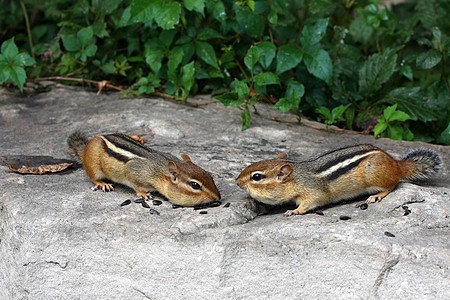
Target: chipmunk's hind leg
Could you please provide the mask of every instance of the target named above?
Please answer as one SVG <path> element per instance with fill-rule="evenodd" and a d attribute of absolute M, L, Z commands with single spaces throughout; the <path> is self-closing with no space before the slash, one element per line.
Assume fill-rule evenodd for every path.
<path fill-rule="evenodd" d="M 89 142 L 84 152 L 83 159 L 83 165 L 86 172 L 94 184 L 93 191 L 100 190 L 104 192 L 109 192 L 114 190 L 113 185 L 102 181 L 107 177 L 102 170 L 101 161 L 102 163 L 101 153 L 104 151 L 100 151 L 99 148 L 103 150 L 104 144 L 103 140 L 100 137 L 96 136 Z M 84 163 L 88 161 L 91 163 Z"/>
<path fill-rule="evenodd" d="M 372 203 L 381 201 L 385 197 L 396 187 L 400 180 L 401 176 L 401 172 L 397 161 L 385 152 L 380 152 L 363 162 L 363 168 L 360 169 L 365 171 L 360 177 L 365 179 L 364 184 L 365 190 L 371 193 L 376 193 L 375 195 L 371 195 L 366 201 L 366 203 Z M 384 166 L 381 170 L 377 170 L 377 166 Z"/>

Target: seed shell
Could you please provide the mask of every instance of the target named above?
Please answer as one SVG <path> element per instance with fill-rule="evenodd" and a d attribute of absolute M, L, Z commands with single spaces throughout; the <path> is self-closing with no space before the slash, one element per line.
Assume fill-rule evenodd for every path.
<path fill-rule="evenodd" d="M 362 210 L 366 210 L 368 208 L 368 204 L 367 203 L 363 203 L 358 207 Z"/>
<path fill-rule="evenodd" d="M 131 204 L 131 200 L 127 199 L 129 200 L 126 200 L 119 205 L 121 206 L 125 206 Z"/>
<path fill-rule="evenodd" d="M 385 231 L 384 234 L 389 237 L 395 237 L 395 235 L 387 231 Z"/>

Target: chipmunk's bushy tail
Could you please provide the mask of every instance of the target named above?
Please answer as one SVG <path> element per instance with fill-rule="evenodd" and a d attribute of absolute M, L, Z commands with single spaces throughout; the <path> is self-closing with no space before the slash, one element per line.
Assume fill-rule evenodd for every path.
<path fill-rule="evenodd" d="M 426 179 L 440 172 L 443 166 L 443 162 L 440 154 L 430 149 L 422 148 L 417 149 L 412 149 L 406 153 L 403 158 L 399 161 L 399 165 L 402 171 L 401 177 L 405 179 L 411 180 L 415 180 Z"/>
<path fill-rule="evenodd" d="M 76 131 L 70 135 L 67 140 L 67 142 L 69 150 L 69 154 L 75 158 L 78 162 L 82 163 L 82 158 L 89 140 L 86 134 L 79 131 Z"/>

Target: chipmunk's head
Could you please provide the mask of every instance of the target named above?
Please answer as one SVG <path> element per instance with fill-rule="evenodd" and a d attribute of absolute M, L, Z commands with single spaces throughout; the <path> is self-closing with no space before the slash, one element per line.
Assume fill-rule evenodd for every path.
<path fill-rule="evenodd" d="M 221 197 L 212 177 L 210 174 L 198 166 L 192 163 L 190 157 L 182 152 L 181 156 L 183 160 L 168 162 L 168 172 L 166 175 L 168 178 L 168 184 L 165 185 L 164 191 L 164 195 L 172 201 L 173 203 L 184 206 L 194 206 L 216 201 L 220 201 Z"/>
<path fill-rule="evenodd" d="M 247 190 L 251 197 L 261 202 L 274 205 L 289 201 L 292 199 L 291 185 L 293 184 L 293 175 L 292 177 L 293 166 L 291 162 L 285 159 L 288 155 L 284 152 L 276 156 L 276 158 L 272 160 L 261 161 L 253 164 L 244 169 L 236 180 L 237 185 L 242 188 Z"/>

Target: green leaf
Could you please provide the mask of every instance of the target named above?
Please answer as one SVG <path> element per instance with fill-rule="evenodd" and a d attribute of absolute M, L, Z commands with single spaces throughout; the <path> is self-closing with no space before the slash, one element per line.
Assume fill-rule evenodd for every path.
<path fill-rule="evenodd" d="M 411 119 L 409 115 L 404 112 L 400 111 L 394 111 L 390 117 L 389 121 L 398 121 L 403 122 L 407 120 Z"/>
<path fill-rule="evenodd" d="M 2 58 L 2 54 L 0 54 L 0 84 L 2 84 L 10 79 L 10 71 L 11 69 L 8 64 L 3 64 L 5 63 L 1 60 Z"/>
<path fill-rule="evenodd" d="M 343 115 L 345 111 L 351 104 L 347 104 L 349 105 L 341 105 L 337 107 L 333 108 L 333 110 L 331 112 L 331 120 L 333 121 L 337 120 Z"/>
<path fill-rule="evenodd" d="M 207 9 L 212 15 L 215 19 L 221 22 L 225 22 L 227 18 L 225 7 L 222 1 L 206 1 L 206 5 Z"/>
<path fill-rule="evenodd" d="M 427 97 L 422 93 L 420 87 L 416 87 L 410 88 L 406 87 L 403 87 L 392 90 L 380 103 L 385 102 L 398 105 L 398 109 L 408 114 L 411 118 L 411 120 L 415 121 L 419 120 L 424 122 L 433 121 L 437 120 L 437 113 L 428 107 L 424 106 L 423 104 L 426 100 Z"/>
<path fill-rule="evenodd" d="M 391 121 L 391 117 L 394 112 L 395 112 L 397 108 L 397 104 L 395 104 L 393 105 L 388 107 L 384 109 L 384 113 L 383 113 L 385 118 L 387 122 Z"/>
<path fill-rule="evenodd" d="M 181 3 L 173 1 L 157 0 L 133 0 L 131 4 L 131 22 L 139 22 L 146 23 L 154 21 L 163 29 L 166 30 L 173 29 L 175 25 L 179 23 L 180 16 L 181 10 Z"/>
<path fill-rule="evenodd" d="M 220 69 L 217 63 L 217 58 L 214 49 L 209 43 L 201 41 L 196 42 L 196 51 L 197 57 L 198 57 L 204 61 L 204 62 L 213 67 L 216 69 Z"/>
<path fill-rule="evenodd" d="M 148 49 L 148 51 L 145 51 L 145 60 L 146 62 L 154 72 L 154 73 L 158 73 L 162 65 L 162 61 L 165 55 L 164 51 L 160 49 Z"/>
<path fill-rule="evenodd" d="M 194 61 L 193 61 L 188 64 L 183 66 L 181 69 L 181 84 L 183 88 L 183 99 L 186 100 L 188 96 L 191 89 L 195 82 L 194 75 L 195 74 Z"/>
<path fill-rule="evenodd" d="M 368 97 L 372 95 L 380 89 L 381 89 L 383 83 L 387 81 L 391 76 L 395 70 L 397 55 L 395 49 L 389 49 L 379 53 L 373 54 L 362 66 L 359 71 L 359 89 L 360 93 Z"/>
<path fill-rule="evenodd" d="M 15 44 L 14 39 L 14 37 L 2 43 L 1 50 L 2 55 L 3 55 L 6 60 L 7 61 L 11 62 L 16 56 L 19 53 L 18 48 Z"/>
<path fill-rule="evenodd" d="M 264 19 L 256 13 L 248 8 L 244 8 L 238 7 L 235 12 L 237 21 L 240 26 L 240 31 L 245 32 L 252 37 L 262 37 L 265 27 Z"/>
<path fill-rule="evenodd" d="M 223 39 L 224 37 L 222 34 L 211 28 L 203 28 L 197 36 L 197 40 L 201 41 L 206 40 L 213 38 Z"/>
<path fill-rule="evenodd" d="M 10 69 L 10 74 L 9 74 L 11 79 L 19 88 L 22 93 L 23 91 L 23 87 L 27 77 L 26 74 L 25 70 L 21 67 L 17 66 L 12 66 Z"/>
<path fill-rule="evenodd" d="M 205 5 L 205 0 L 183 0 L 184 4 L 187 10 L 192 11 L 196 11 L 202 14 L 203 14 Z"/>
<path fill-rule="evenodd" d="M 387 123 L 379 123 L 375 125 L 374 130 L 374 136 L 376 137 L 378 136 L 387 129 L 388 125 Z"/>
<path fill-rule="evenodd" d="M 434 37 L 439 44 L 441 44 L 441 39 L 442 37 L 440 29 L 437 27 L 433 27 L 431 30 Z"/>
<path fill-rule="evenodd" d="M 288 85 L 287 86 L 285 97 L 290 98 L 293 93 L 295 92 L 297 97 L 301 98 L 302 97 L 304 96 L 305 90 L 304 85 L 301 83 L 293 79 L 289 79 L 287 82 Z"/>
<path fill-rule="evenodd" d="M 97 46 L 95 45 L 90 45 L 85 48 L 84 52 L 87 57 L 92 57 L 96 54 L 97 48 Z"/>
<path fill-rule="evenodd" d="M 381 22 L 379 18 L 377 16 L 373 15 L 370 15 L 366 17 L 366 20 L 367 24 L 371 26 L 372 28 L 377 29 L 379 28 Z"/>
<path fill-rule="evenodd" d="M 292 109 L 296 109 L 298 108 L 300 103 L 301 97 L 297 95 L 297 91 L 293 90 L 289 97 L 282 98 L 278 100 L 278 102 L 272 107 L 278 109 L 282 112 L 287 112 Z"/>
<path fill-rule="evenodd" d="M 0 60 L 0 83 L 3 83 L 9 80 L 13 81 L 19 88 L 22 93 L 23 91 L 23 87 L 27 77 L 25 69 L 22 67 L 32 65 L 36 63 L 27 53 L 18 53 L 18 49 L 14 42 L 14 37 L 2 43 L 1 47 Z"/>
<path fill-rule="evenodd" d="M 63 44 L 66 50 L 72 52 L 76 52 L 80 50 L 81 49 L 81 45 L 78 39 L 75 35 L 61 35 L 61 38 L 63 42 Z"/>
<path fill-rule="evenodd" d="M 325 50 L 321 49 L 310 49 L 305 51 L 303 57 L 308 70 L 312 74 L 316 77 L 324 81 L 331 86 L 333 68 L 331 59 L 329 55 Z"/>
<path fill-rule="evenodd" d="M 251 105 L 255 105 L 260 97 L 262 96 L 256 93 L 250 98 L 251 99 L 247 102 Z"/>
<path fill-rule="evenodd" d="M 81 48 L 85 48 L 93 37 L 93 30 L 92 26 L 87 27 L 83 28 L 77 32 L 77 38 L 81 47 Z"/>
<path fill-rule="evenodd" d="M 183 62 L 181 63 L 186 64 L 191 60 L 195 52 L 195 45 L 192 41 L 191 43 L 185 44 L 182 47 L 184 54 L 183 58 Z"/>
<path fill-rule="evenodd" d="M 347 128 L 351 130 L 353 129 L 353 122 L 355 119 L 355 114 L 356 110 L 354 106 L 352 106 L 345 110 L 344 114 L 344 118 L 346 122 Z"/>
<path fill-rule="evenodd" d="M 177 75 L 176 70 L 182 61 L 184 53 L 182 47 L 178 46 L 176 46 L 169 52 L 168 61 L 168 79 L 172 82 L 176 84 L 177 80 Z"/>
<path fill-rule="evenodd" d="M 274 84 L 278 84 L 280 83 L 279 79 L 277 75 L 271 72 L 263 72 L 265 73 L 261 73 L 256 76 L 255 77 L 255 83 L 261 86 L 269 85 Z"/>
<path fill-rule="evenodd" d="M 301 51 L 296 45 L 292 44 L 288 44 L 280 46 L 279 50 L 277 54 L 277 59 L 276 74 L 280 74 L 291 69 L 296 67 L 301 61 L 303 57 L 303 55 Z"/>
<path fill-rule="evenodd" d="M 181 4 L 177 2 L 169 2 L 164 1 L 155 7 L 155 15 L 154 17 L 156 22 L 162 29 L 166 30 L 173 29 L 175 25 L 179 23 L 180 16 L 181 10 Z"/>
<path fill-rule="evenodd" d="M 113 60 L 109 60 L 109 61 L 105 63 L 105 64 L 101 66 L 101 70 L 106 74 L 113 74 L 116 70 L 116 68 Z"/>
<path fill-rule="evenodd" d="M 442 57 L 440 53 L 433 49 L 431 49 L 426 52 L 422 53 L 421 53 L 417 56 L 416 61 L 416 66 L 420 69 L 430 69 L 437 65 L 441 61 Z"/>
<path fill-rule="evenodd" d="M 387 131 L 388 137 L 395 140 L 402 140 L 403 134 L 403 127 L 399 124 L 394 124 L 396 125 L 392 125 L 388 126 Z"/>
<path fill-rule="evenodd" d="M 130 25 L 131 13 L 131 6 L 130 6 L 125 9 L 124 10 L 120 19 L 119 23 L 117 24 L 117 28 L 125 27 L 129 25 Z"/>
<path fill-rule="evenodd" d="M 239 99 L 239 97 L 237 92 L 230 92 L 214 97 L 219 100 L 222 104 L 226 106 L 237 107 L 241 106 L 244 102 L 244 100 L 243 99 Z"/>
<path fill-rule="evenodd" d="M 413 81 L 413 73 L 412 68 L 408 65 L 404 65 L 405 66 L 402 66 L 400 71 L 402 72 L 400 73 L 411 81 Z"/>
<path fill-rule="evenodd" d="M 331 120 L 332 118 L 330 110 L 326 107 L 318 107 L 317 109 L 316 107 L 316 112 L 317 112 L 325 117 L 326 120 Z"/>
<path fill-rule="evenodd" d="M 262 42 L 255 45 L 258 50 L 259 61 L 261 65 L 264 69 L 268 69 L 276 55 L 276 46 L 271 42 Z"/>
<path fill-rule="evenodd" d="M 328 25 L 328 19 L 319 19 L 313 24 L 308 24 L 303 27 L 302 32 L 302 36 L 300 39 L 301 42 L 303 47 L 305 48 L 317 45 L 322 39 L 325 35 L 326 33 L 326 29 Z"/>
<path fill-rule="evenodd" d="M 268 18 L 269 23 L 273 25 L 277 25 L 278 21 L 278 15 L 276 10 L 275 9 L 271 9 L 267 18 Z"/>
<path fill-rule="evenodd" d="M 248 98 L 250 94 L 250 90 L 247 84 L 243 81 L 241 81 L 237 79 L 234 80 L 235 87 L 235 91 L 237 92 L 239 99 L 248 99 Z"/>
<path fill-rule="evenodd" d="M 174 39 L 176 33 L 175 30 L 162 30 L 159 36 L 160 41 L 162 41 L 166 48 L 170 47 Z"/>
<path fill-rule="evenodd" d="M 437 142 L 442 144 L 449 145 L 450 145 L 450 122 L 447 127 L 441 133 L 438 137 L 437 140 Z"/>
<path fill-rule="evenodd" d="M 405 140 L 410 141 L 414 140 L 414 135 L 410 130 L 409 128 L 405 127 L 404 129 L 403 127 L 403 132 L 402 139 Z"/>
<path fill-rule="evenodd" d="M 358 15 L 349 26 L 349 33 L 353 38 L 356 42 L 359 42 L 365 45 L 369 44 L 370 41 L 374 30 L 373 29 L 372 27 L 368 26 L 363 15 L 364 14 L 358 14 Z"/>
<path fill-rule="evenodd" d="M 31 66 L 37 63 L 36 62 L 28 53 L 27 53 L 23 52 L 16 55 L 16 57 L 14 59 L 14 64 L 18 66 Z"/>
<path fill-rule="evenodd" d="M 135 23 L 140 22 L 145 23 L 153 21 L 155 17 L 157 9 L 160 6 L 164 4 L 164 0 L 150 0 L 152 1 L 144 0 L 132 0 L 130 7 L 130 20 Z M 126 19 L 126 16 L 121 16 Z"/>
<path fill-rule="evenodd" d="M 256 46 L 251 46 L 248 51 L 245 57 L 244 58 L 244 62 L 247 67 L 251 72 L 252 75 L 254 71 L 254 66 L 255 66 L 259 59 L 259 52 Z"/>
<path fill-rule="evenodd" d="M 242 124 L 242 131 L 246 130 L 250 126 L 251 120 L 251 114 L 249 109 L 247 105 L 245 105 L 245 109 L 243 113 L 241 114 Z"/>

